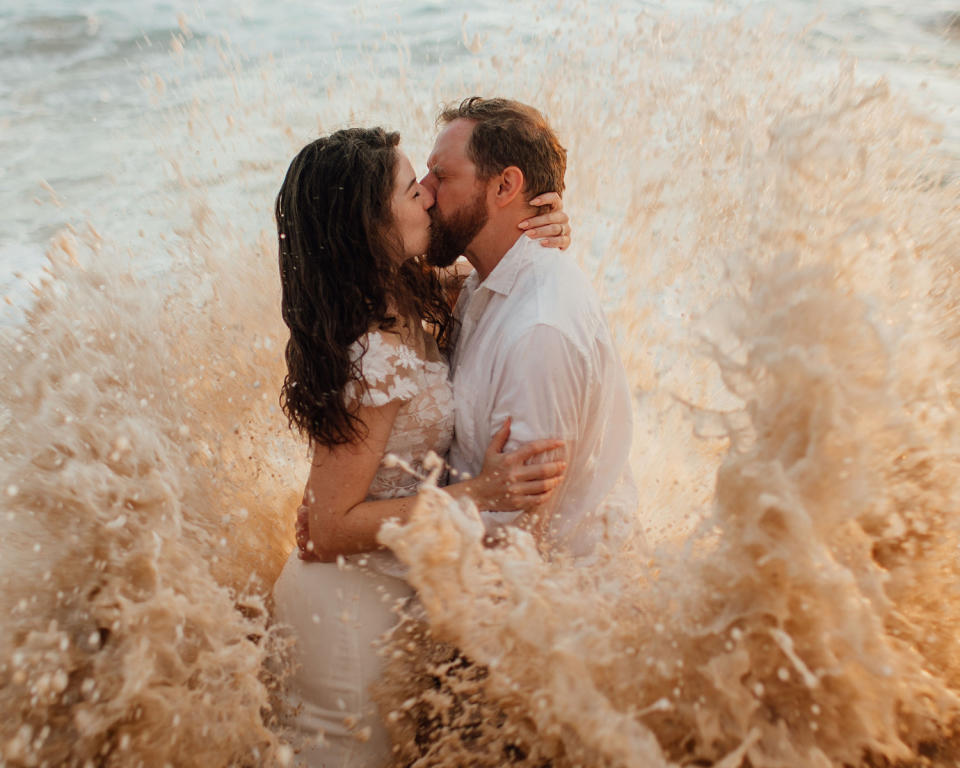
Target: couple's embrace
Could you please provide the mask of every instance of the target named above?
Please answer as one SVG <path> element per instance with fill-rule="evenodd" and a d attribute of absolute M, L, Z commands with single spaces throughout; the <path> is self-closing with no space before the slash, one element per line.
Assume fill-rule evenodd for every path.
<path fill-rule="evenodd" d="M 408 518 L 424 473 L 422 462 L 432 451 L 447 460 L 447 493 L 472 499 L 484 518 L 493 547 L 505 526 L 529 529 L 546 557 L 553 550 L 586 557 L 612 526 L 636 509 L 628 462 L 632 420 L 629 387 L 604 316 L 587 278 L 568 254 L 543 245 L 566 245 L 569 228 L 558 199 L 564 188 L 566 152 L 538 110 L 510 100 L 471 98 L 440 113 L 440 130 L 421 181 L 399 146 L 399 135 L 379 129 L 347 129 L 310 143 L 292 162 L 277 199 L 283 317 L 290 330 L 282 405 L 292 424 L 311 441 L 313 460 L 298 518 L 298 552 L 293 552 L 274 588 L 276 618 L 295 632 L 297 669 L 289 693 L 298 710 L 297 727 L 308 743 L 301 756 L 311 766 L 379 765 L 389 759 L 390 745 L 367 691 L 381 672 L 373 642 L 395 622 L 393 603 L 413 596 L 398 560 L 375 539 L 383 520 Z M 459 286 L 444 272 L 462 253 L 474 269 Z M 547 200 L 554 210 L 539 214 Z"/>

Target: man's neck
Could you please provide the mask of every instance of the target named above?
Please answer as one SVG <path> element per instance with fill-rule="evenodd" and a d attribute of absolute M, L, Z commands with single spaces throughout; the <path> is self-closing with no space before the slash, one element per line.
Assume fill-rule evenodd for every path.
<path fill-rule="evenodd" d="M 474 267 L 480 280 L 485 280 L 506 254 L 523 234 L 514 226 L 512 227 L 486 228 L 477 235 L 463 254 Z"/>

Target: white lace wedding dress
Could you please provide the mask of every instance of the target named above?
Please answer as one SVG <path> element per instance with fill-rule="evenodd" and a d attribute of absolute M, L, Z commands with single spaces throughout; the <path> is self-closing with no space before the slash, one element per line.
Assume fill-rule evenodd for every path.
<path fill-rule="evenodd" d="M 383 765 L 390 756 L 389 739 L 367 689 L 380 677 L 380 660 L 372 643 L 395 624 L 394 603 L 413 594 L 403 579 L 403 567 L 388 550 L 347 558 L 346 565 L 301 561 L 294 550 L 273 590 L 276 621 L 288 625 L 296 635 L 295 661 L 299 666 L 290 684 L 288 696 L 299 709 L 294 725 L 305 745 L 295 760 L 314 768 L 348 768 Z M 386 455 L 393 455 L 415 470 L 415 474 L 398 464 L 381 465 L 366 496 L 370 501 L 416 494 L 423 471 L 422 461 L 431 450 L 444 457 L 452 439 L 454 423 L 453 396 L 447 366 L 430 334 L 416 332 L 413 343 L 404 343 L 397 334 L 373 330 L 351 348 L 355 358 L 362 354 L 362 370 L 366 386 L 351 385 L 344 394 L 348 401 L 359 396 L 363 405 L 380 406 L 396 400 L 403 401 L 387 444 Z"/>

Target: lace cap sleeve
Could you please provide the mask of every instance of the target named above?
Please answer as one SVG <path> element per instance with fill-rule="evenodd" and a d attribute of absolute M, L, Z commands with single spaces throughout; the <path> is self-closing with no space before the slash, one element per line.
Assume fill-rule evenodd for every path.
<path fill-rule="evenodd" d="M 350 381 L 344 391 L 347 404 L 355 403 L 359 394 L 360 405 L 370 407 L 382 406 L 395 400 L 408 401 L 418 393 L 417 373 L 422 363 L 415 350 L 406 344 L 395 334 L 378 331 L 370 331 L 351 346 L 350 352 L 353 362 L 359 360 L 363 382 Z"/>

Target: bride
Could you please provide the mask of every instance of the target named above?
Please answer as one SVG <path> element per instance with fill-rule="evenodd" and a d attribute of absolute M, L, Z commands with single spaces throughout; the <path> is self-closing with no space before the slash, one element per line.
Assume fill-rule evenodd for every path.
<path fill-rule="evenodd" d="M 454 433 L 453 396 L 444 354 L 452 324 L 450 292 L 423 259 L 429 241 L 432 194 L 419 184 L 411 163 L 399 147 L 399 135 L 379 128 L 339 130 L 308 145 L 293 159 L 276 200 L 283 317 L 290 331 L 281 403 L 292 427 L 308 438 L 314 453 L 298 524 L 298 542 L 274 588 L 275 617 L 296 635 L 296 669 L 288 693 L 297 710 L 295 726 L 305 744 L 300 758 L 315 767 L 377 765 L 388 761 L 391 746 L 366 689 L 380 676 L 380 663 L 372 643 L 396 622 L 391 606 L 412 594 L 398 561 L 375 541 L 381 523 L 389 517 L 405 521 L 412 508 L 429 451 L 444 457 Z M 529 510 L 546 502 L 563 477 L 563 462 L 526 465 L 527 460 L 563 444 L 545 439 L 504 454 L 509 434 L 509 419 L 490 443 L 480 475 L 445 486 L 453 497 L 469 497 L 484 510 Z M 529 220 L 528 234 L 554 246 L 566 243 L 563 226 L 568 221 L 553 193 L 531 203 L 553 205 L 553 211 Z M 403 461 L 384 463 L 387 453 Z"/>

